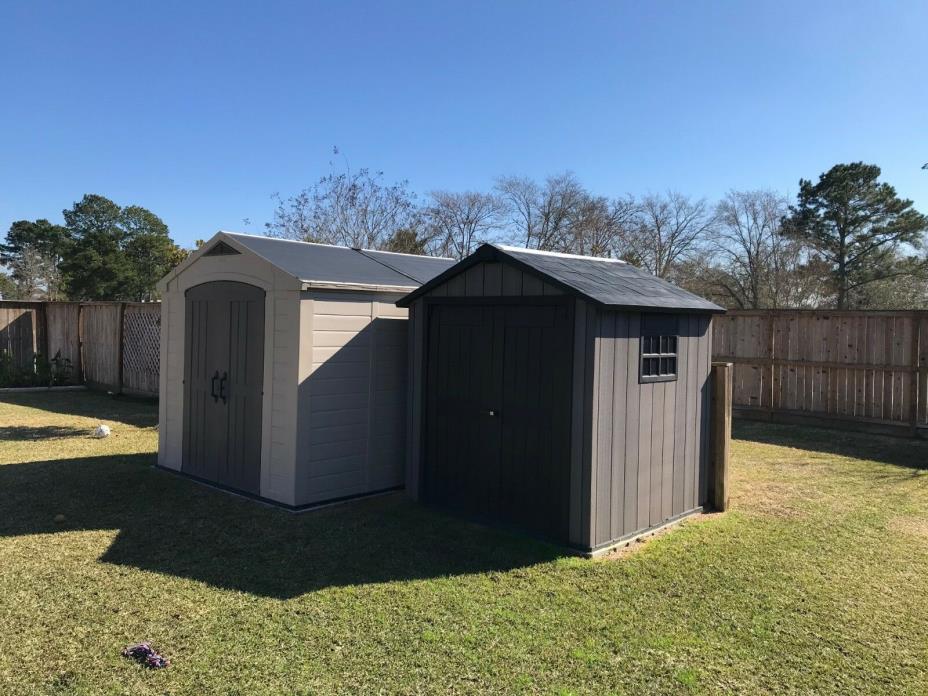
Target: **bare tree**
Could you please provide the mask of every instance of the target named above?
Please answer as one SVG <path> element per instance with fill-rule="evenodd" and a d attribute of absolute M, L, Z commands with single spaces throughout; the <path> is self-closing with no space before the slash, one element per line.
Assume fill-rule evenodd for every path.
<path fill-rule="evenodd" d="M 430 252 L 459 259 L 467 256 L 481 243 L 488 240 L 492 233 L 500 228 L 505 207 L 497 196 L 478 192 L 462 192 L 434 191 L 429 194 L 430 201 L 423 213 L 430 229 Z"/>
<path fill-rule="evenodd" d="M 541 194 L 541 189 L 535 181 L 527 177 L 507 176 L 498 178 L 495 187 L 504 208 L 505 222 L 510 232 L 510 241 L 529 247 L 538 236 L 540 224 L 538 209 L 538 204 Z"/>
<path fill-rule="evenodd" d="M 710 255 L 694 255 L 676 264 L 667 279 L 678 286 L 723 306 L 732 306 L 732 299 L 726 289 L 727 273 L 723 267 L 714 261 Z"/>
<path fill-rule="evenodd" d="M 644 198 L 637 209 L 634 222 L 623 231 L 620 250 L 625 258 L 659 277 L 668 277 L 674 265 L 688 259 L 705 241 L 713 223 L 713 217 L 704 199 L 695 200 L 676 192 L 669 192 L 664 195 L 649 195 Z"/>
<path fill-rule="evenodd" d="M 727 273 L 721 283 L 731 302 L 741 308 L 760 308 L 766 306 L 777 306 L 777 281 L 782 279 L 782 274 L 777 272 L 777 266 L 783 263 L 787 246 L 796 247 L 779 234 L 780 220 L 788 210 L 788 202 L 784 196 L 770 191 L 730 191 L 716 207 L 716 224 L 713 237 L 713 249 L 723 258 Z"/>
<path fill-rule="evenodd" d="M 268 236 L 367 248 L 380 249 L 391 243 L 399 231 L 418 231 L 421 226 L 420 212 L 407 180 L 388 185 L 383 183 L 383 173 L 361 169 L 356 172 L 332 173 L 323 177 L 312 186 L 287 199 L 275 194 L 277 205 L 272 222 L 265 224 Z"/>
<path fill-rule="evenodd" d="M 818 281 L 815 261 L 800 243 L 783 235 L 781 227 L 783 217 L 788 211 L 788 199 L 781 194 L 771 191 L 731 191 L 717 204 L 712 239 L 712 249 L 721 261 L 716 279 L 727 304 L 741 308 L 767 308 L 807 306 L 817 301 L 823 289 Z"/>
<path fill-rule="evenodd" d="M 570 171 L 561 174 L 548 177 L 542 186 L 527 177 L 502 177 L 497 180 L 496 189 L 505 207 L 511 232 L 511 241 L 521 244 L 527 248 L 561 251 L 571 245 L 571 225 L 578 215 L 580 207 L 589 200 L 589 194 Z"/>
<path fill-rule="evenodd" d="M 637 201 L 629 195 L 611 201 L 604 197 L 587 196 L 576 208 L 570 224 L 570 237 L 564 251 L 585 255 L 608 257 L 617 254 L 621 246 L 621 240 L 635 219 L 638 209 Z"/>

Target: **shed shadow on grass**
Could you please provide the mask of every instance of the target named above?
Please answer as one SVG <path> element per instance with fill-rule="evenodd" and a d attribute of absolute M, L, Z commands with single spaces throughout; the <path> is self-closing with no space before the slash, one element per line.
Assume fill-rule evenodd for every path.
<path fill-rule="evenodd" d="M 734 419 L 732 439 L 796 448 L 839 456 L 875 461 L 918 471 L 928 469 L 928 442 L 919 439 L 870 434 L 810 426 L 801 426 L 769 423 L 740 419 Z"/>
<path fill-rule="evenodd" d="M 78 390 L 78 391 L 11 393 L 2 394 L 2 402 L 50 412 L 59 415 L 70 415 L 89 418 L 99 421 L 117 422 L 141 428 L 154 427 L 158 421 L 158 414 L 152 400 L 125 396 L 117 396 L 98 392 Z"/>
<path fill-rule="evenodd" d="M 49 439 L 76 437 L 88 437 L 92 431 L 88 428 L 77 428 L 69 426 L 51 426 L 0 426 L 0 440 L 17 441 L 43 441 Z"/>
<path fill-rule="evenodd" d="M 400 493 L 297 514 L 241 499 L 151 468 L 153 454 L 60 460 L 0 466 L 0 537 L 81 530 L 118 529 L 117 536 L 100 561 L 204 582 L 214 587 L 285 599 L 329 587 L 432 578 L 490 571 L 504 571 L 552 560 L 564 554 L 558 547 L 440 515 L 406 500 Z M 58 514 L 66 516 L 64 522 L 55 523 Z"/>

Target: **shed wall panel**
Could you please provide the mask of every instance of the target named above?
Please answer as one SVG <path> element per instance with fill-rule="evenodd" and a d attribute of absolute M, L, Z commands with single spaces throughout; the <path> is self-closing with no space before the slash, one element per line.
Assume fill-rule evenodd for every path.
<path fill-rule="evenodd" d="M 379 293 L 308 291 L 302 293 L 302 314 L 311 318 L 312 328 L 300 343 L 301 363 L 305 365 L 299 379 L 299 436 L 296 457 L 296 498 L 299 505 L 402 486 L 406 438 L 407 380 L 408 363 L 406 310 L 394 307 L 399 295 Z"/>
<path fill-rule="evenodd" d="M 624 451 L 614 451 L 610 465 L 615 468 L 624 467 L 625 480 L 622 510 L 623 528 L 621 536 L 634 532 L 638 527 L 638 470 L 640 403 L 640 385 L 638 381 L 639 341 L 635 340 L 640 331 L 640 315 L 632 314 L 628 316 L 629 331 L 622 345 L 617 346 L 616 353 L 626 355 L 627 361 L 625 404 L 626 428 L 626 447 Z M 616 390 L 615 399 L 620 399 L 620 392 Z M 597 534 L 597 542 L 603 537 L 601 532 Z M 617 506 L 617 499 L 610 502 Z"/>
<path fill-rule="evenodd" d="M 587 311 L 590 307 L 584 302 L 578 299 L 575 303 L 574 330 L 574 350 L 572 384 L 570 490 L 570 512 L 569 537 L 572 542 L 580 544 L 583 538 L 589 534 L 583 528 L 589 528 L 589 511 L 583 509 L 583 470 L 586 466 L 584 442 L 586 405 L 586 393 L 585 389 L 587 350 Z"/>
<path fill-rule="evenodd" d="M 639 363 L 641 314 L 615 311 L 598 311 L 595 389 L 595 427 L 590 431 L 597 445 L 592 450 L 591 468 L 596 478 L 595 506 L 591 509 L 592 547 L 601 546 L 626 536 L 641 532 L 699 507 L 705 502 L 708 453 L 708 379 L 711 355 L 709 318 L 696 315 L 681 315 L 679 322 L 678 356 L 678 378 L 672 382 L 639 383 Z"/>
<path fill-rule="evenodd" d="M 624 427 L 620 420 L 617 424 L 614 412 L 618 411 L 615 396 L 615 356 L 617 315 L 611 312 L 602 317 L 601 331 L 598 340 L 601 344 L 597 364 L 599 384 L 595 394 L 598 404 L 597 422 L 599 427 L 593 439 L 597 446 L 597 463 L 595 495 L 596 503 L 595 507 L 597 518 L 594 529 L 611 529 L 611 499 L 613 492 L 613 474 L 611 464 L 612 450 L 614 442 L 613 430 L 615 426 Z"/>
<path fill-rule="evenodd" d="M 582 404 L 575 404 L 575 409 L 582 410 L 583 416 L 581 487 L 580 507 L 582 518 L 581 533 L 579 537 L 571 537 L 572 542 L 584 548 L 591 547 L 597 513 L 595 491 L 597 487 L 596 449 L 598 448 L 599 412 L 599 370 L 600 349 L 603 342 L 598 333 L 601 315 L 597 308 L 587 304 L 584 334 L 585 354 L 582 383 L 583 397 Z"/>
<path fill-rule="evenodd" d="M 627 343 L 631 322 L 630 315 L 610 311 L 605 319 L 613 321 L 612 345 L 613 363 L 613 391 L 610 400 L 609 395 L 599 395 L 603 401 L 612 402 L 612 439 L 608 462 L 597 462 L 598 466 L 609 468 L 611 480 L 610 493 L 607 506 L 609 510 L 609 526 L 597 527 L 602 533 L 607 529 L 611 530 L 609 538 L 620 538 L 623 534 L 624 524 L 622 503 L 625 499 L 625 466 L 612 466 L 614 453 L 626 451 L 627 431 L 626 409 L 628 386 L 627 378 L 628 370 L 628 357 L 622 349 Z M 612 504 L 616 500 L 621 504 Z"/>
<path fill-rule="evenodd" d="M 470 297 L 493 296 L 537 296 L 562 295 L 563 291 L 552 284 L 544 281 L 540 276 L 501 262 L 481 262 L 470 267 L 463 273 L 453 276 L 427 293 L 430 296 L 453 296 Z"/>

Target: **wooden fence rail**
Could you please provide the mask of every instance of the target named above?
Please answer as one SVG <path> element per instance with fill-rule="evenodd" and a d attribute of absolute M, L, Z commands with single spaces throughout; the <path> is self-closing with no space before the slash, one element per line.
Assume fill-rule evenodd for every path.
<path fill-rule="evenodd" d="M 79 302 L 22 302 L 0 301 L 0 352 L 9 352 L 17 368 L 28 369 L 34 364 L 36 353 L 51 359 L 57 355 L 71 362 L 73 382 L 85 383 L 93 388 L 145 396 L 157 396 L 160 365 L 160 303 Z"/>
<path fill-rule="evenodd" d="M 735 311 L 713 319 L 713 360 L 734 363 L 733 402 L 736 415 L 788 422 L 850 426 L 854 428 L 903 435 L 928 435 L 928 312 L 799 310 Z"/>
<path fill-rule="evenodd" d="M 713 361 L 733 363 L 732 394 L 735 415 L 783 422 L 843 426 L 901 435 L 928 435 L 928 311 L 734 310 L 713 320 Z M 58 351 L 71 361 L 76 381 L 112 391 L 157 396 L 159 375 L 160 303 L 124 303 L 18 302 L 0 301 L 0 351 L 9 351 L 18 366 L 30 366 L 37 352 L 53 357 Z"/>

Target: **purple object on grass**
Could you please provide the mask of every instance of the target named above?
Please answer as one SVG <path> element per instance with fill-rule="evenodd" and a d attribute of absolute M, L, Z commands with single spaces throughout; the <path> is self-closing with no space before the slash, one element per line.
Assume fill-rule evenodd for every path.
<path fill-rule="evenodd" d="M 167 667 L 170 663 L 167 659 L 154 650 L 149 642 L 142 642 L 126 647 L 122 652 L 123 656 L 133 659 L 149 668 L 155 669 Z"/>

